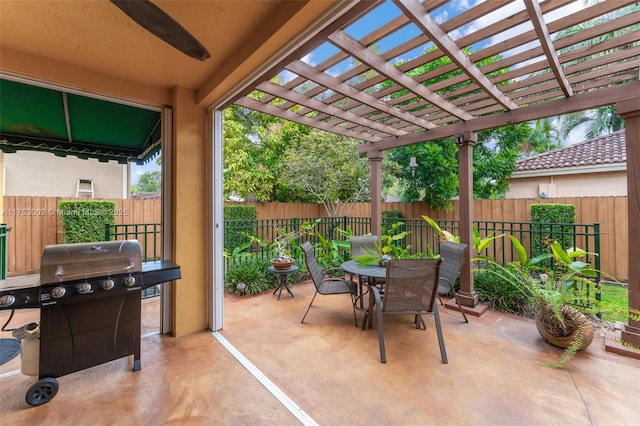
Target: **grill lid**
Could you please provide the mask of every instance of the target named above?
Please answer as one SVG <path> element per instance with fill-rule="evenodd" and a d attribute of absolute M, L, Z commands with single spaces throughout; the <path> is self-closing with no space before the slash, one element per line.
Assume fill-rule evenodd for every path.
<path fill-rule="evenodd" d="M 41 260 L 40 280 L 42 285 L 79 279 L 122 274 L 142 271 L 142 254 L 140 245 L 137 240 L 125 240 L 123 241 L 113 241 L 82 243 L 51 245 L 46 246 L 43 252 Z"/>

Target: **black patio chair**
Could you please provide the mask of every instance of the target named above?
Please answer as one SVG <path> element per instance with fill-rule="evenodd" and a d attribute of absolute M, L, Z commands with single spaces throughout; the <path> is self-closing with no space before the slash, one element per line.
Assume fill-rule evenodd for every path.
<path fill-rule="evenodd" d="M 361 236 L 353 236 L 349 237 L 350 247 L 350 255 L 352 259 L 358 255 L 376 253 L 377 251 L 376 244 L 380 244 L 377 235 L 363 235 Z M 363 308 L 363 301 L 364 295 L 368 292 L 363 292 L 363 284 L 369 285 L 368 281 L 369 277 L 360 275 L 358 278 L 358 294 L 357 298 L 360 302 L 360 308 Z M 376 284 L 381 284 L 384 280 L 376 280 Z M 353 275 L 351 275 L 351 279 L 353 279 Z"/>
<path fill-rule="evenodd" d="M 309 273 L 316 289 L 313 297 L 301 322 L 303 323 L 317 294 L 325 295 L 346 294 L 351 294 L 355 325 L 357 328 L 356 305 L 357 287 L 355 282 L 351 280 L 346 280 L 341 278 L 325 277 L 322 273 L 316 261 L 313 246 L 308 241 L 300 245 L 305 255 L 305 262 Z"/>
<path fill-rule="evenodd" d="M 440 267 L 438 291 L 439 302 L 442 306 L 443 303 L 440 295 L 451 295 L 454 299 L 466 323 L 469 322 L 465 313 L 459 301 L 458 296 L 454 288 L 454 284 L 462 265 L 467 245 L 450 241 L 446 241 L 440 245 L 440 257 L 442 260 L 442 264 Z"/>
<path fill-rule="evenodd" d="M 386 363 L 386 353 L 384 340 L 383 319 L 384 315 L 395 314 L 414 315 L 414 320 L 417 329 L 421 327 L 426 330 L 426 326 L 422 314 L 434 315 L 436 330 L 443 364 L 448 363 L 437 304 L 435 300 L 437 295 L 438 276 L 441 259 L 393 259 L 388 262 L 387 267 L 386 281 L 382 286 L 382 292 L 375 286 L 370 287 L 375 299 L 374 305 L 376 312 L 381 363 Z M 367 310 L 363 320 L 362 329 L 364 330 L 368 317 L 372 313 Z"/>

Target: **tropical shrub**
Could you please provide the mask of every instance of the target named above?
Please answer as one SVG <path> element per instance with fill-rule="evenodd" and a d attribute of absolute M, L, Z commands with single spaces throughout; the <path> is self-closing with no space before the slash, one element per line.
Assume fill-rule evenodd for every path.
<path fill-rule="evenodd" d="M 494 272 L 487 270 L 477 270 L 474 274 L 474 288 L 478 295 L 480 300 L 488 305 L 493 310 L 529 317 L 533 317 L 534 310 L 529 298 L 516 288 L 508 281 Z M 486 269 L 493 269 L 490 265 Z"/>
<path fill-rule="evenodd" d="M 231 293 L 248 295 L 260 293 L 268 289 L 275 288 L 278 286 L 277 275 L 266 273 L 267 269 L 271 264 L 269 258 L 258 256 L 254 256 L 234 263 L 228 267 L 225 274 L 224 283 L 225 289 Z M 239 283 L 244 283 L 246 287 L 243 291 L 237 288 Z M 294 282 L 293 277 L 289 276 L 290 282 Z"/>

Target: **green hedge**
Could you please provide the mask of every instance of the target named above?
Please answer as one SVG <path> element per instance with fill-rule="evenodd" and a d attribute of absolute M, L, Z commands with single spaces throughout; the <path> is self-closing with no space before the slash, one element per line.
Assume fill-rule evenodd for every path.
<path fill-rule="evenodd" d="M 530 208 L 531 234 L 532 252 L 531 256 L 534 257 L 547 250 L 548 242 L 556 240 L 561 244 L 564 250 L 574 246 L 574 235 L 573 237 L 575 218 L 575 206 L 567 204 L 544 203 L 532 204 Z M 565 226 L 555 225 L 557 224 L 562 224 Z"/>
<path fill-rule="evenodd" d="M 115 202 L 111 201 L 92 201 L 63 201 L 59 202 L 58 207 L 61 216 L 63 239 L 63 243 L 73 243 L 103 241 L 105 234 L 105 224 L 115 222 Z"/>
<path fill-rule="evenodd" d="M 231 220 L 242 221 L 235 224 L 233 228 L 240 228 L 240 229 L 228 232 L 225 231 L 224 238 L 224 247 L 231 250 L 236 247 L 240 246 L 248 240 L 247 234 L 255 234 L 255 221 L 257 217 L 257 209 L 255 206 L 237 205 L 228 205 L 224 207 L 224 216 L 225 220 Z"/>

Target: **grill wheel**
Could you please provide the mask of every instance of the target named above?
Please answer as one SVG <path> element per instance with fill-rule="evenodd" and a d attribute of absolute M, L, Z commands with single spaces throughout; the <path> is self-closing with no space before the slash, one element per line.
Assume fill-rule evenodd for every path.
<path fill-rule="evenodd" d="M 32 406 L 37 406 L 45 404 L 55 397 L 58 391 L 59 387 L 58 381 L 54 378 L 44 378 L 32 385 L 27 391 L 25 399 L 26 403 Z"/>

